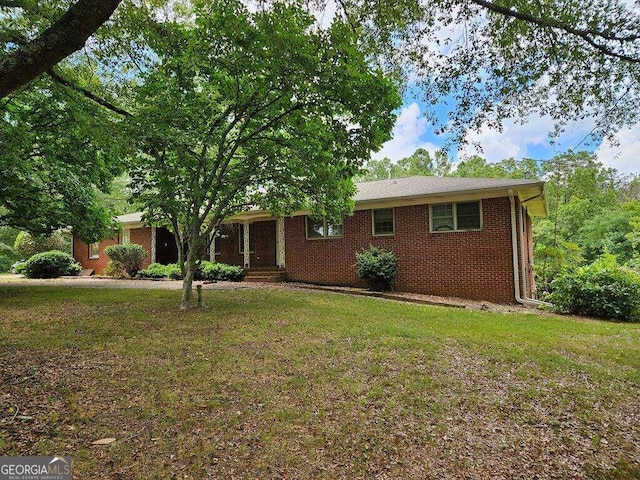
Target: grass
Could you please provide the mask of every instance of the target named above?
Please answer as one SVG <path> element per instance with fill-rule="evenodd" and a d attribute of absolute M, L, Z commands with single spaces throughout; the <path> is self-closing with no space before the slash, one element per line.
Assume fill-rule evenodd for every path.
<path fill-rule="evenodd" d="M 269 289 L 206 292 L 207 310 L 182 312 L 176 308 L 179 292 L 17 286 L 0 290 L 0 455 L 72 455 L 76 478 L 390 478 L 640 478 L 640 326 L 546 315 L 490 313 L 405 304 L 360 297 Z M 105 436 L 118 439 L 108 446 L 92 446 L 92 442 Z"/>

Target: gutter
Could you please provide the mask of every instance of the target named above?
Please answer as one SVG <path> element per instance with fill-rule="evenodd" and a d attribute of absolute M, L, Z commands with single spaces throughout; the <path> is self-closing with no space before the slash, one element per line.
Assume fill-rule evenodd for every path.
<path fill-rule="evenodd" d="M 511 208 L 511 223 L 512 245 L 513 270 L 514 276 L 514 288 L 515 300 L 519 303 L 525 306 L 534 307 L 538 308 L 542 306 L 551 306 L 550 303 L 526 297 L 526 291 L 525 296 L 521 296 L 520 285 L 520 277 L 518 257 L 518 244 L 517 237 L 516 214 L 514 194 L 513 190 L 509 188 L 509 196 Z M 520 246 L 522 263 L 524 266 L 524 246 L 522 240 L 524 227 L 523 229 L 522 213 L 520 216 L 521 239 Z"/>

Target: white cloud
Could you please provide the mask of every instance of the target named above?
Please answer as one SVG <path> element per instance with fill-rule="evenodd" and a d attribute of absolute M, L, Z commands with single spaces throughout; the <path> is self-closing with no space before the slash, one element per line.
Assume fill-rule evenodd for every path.
<path fill-rule="evenodd" d="M 614 137 L 613 142 L 604 141 L 597 149 L 596 152 L 599 161 L 608 166 L 616 168 L 620 173 L 627 174 L 640 172 L 640 124 L 636 124 L 635 126 L 621 129 Z"/>
<path fill-rule="evenodd" d="M 392 132 L 392 139 L 384 144 L 381 150 L 371 155 L 377 159 L 387 157 L 394 161 L 410 156 L 419 148 L 423 148 L 432 153 L 438 150 L 438 146 L 430 142 L 426 142 L 420 139 L 426 132 L 429 125 L 427 119 L 423 116 L 420 107 L 415 102 L 403 108 L 397 119 Z"/>
<path fill-rule="evenodd" d="M 532 115 L 527 123 L 521 124 L 512 120 L 508 120 L 504 122 L 502 131 L 486 127 L 477 132 L 469 132 L 468 137 L 469 143 L 461 147 L 458 152 L 458 158 L 462 159 L 471 155 L 478 154 L 492 163 L 510 157 L 518 159 L 529 157 L 539 157 L 541 151 L 545 151 L 545 156 L 551 157 L 566 150 L 579 148 L 584 138 L 588 135 L 592 128 L 592 121 L 577 122 L 569 124 L 562 135 L 551 144 L 549 134 L 553 129 L 553 122 L 550 118 Z M 479 145 L 479 149 L 473 144 Z M 586 145 L 581 145 L 586 149 Z"/>

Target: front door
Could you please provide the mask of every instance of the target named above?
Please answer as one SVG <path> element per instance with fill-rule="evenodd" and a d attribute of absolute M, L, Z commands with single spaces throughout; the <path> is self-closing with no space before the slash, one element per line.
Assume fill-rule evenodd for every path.
<path fill-rule="evenodd" d="M 250 224 L 250 232 L 253 238 L 253 250 L 250 257 L 251 267 L 274 267 L 276 264 L 276 220 L 268 221 L 256 221 Z"/>

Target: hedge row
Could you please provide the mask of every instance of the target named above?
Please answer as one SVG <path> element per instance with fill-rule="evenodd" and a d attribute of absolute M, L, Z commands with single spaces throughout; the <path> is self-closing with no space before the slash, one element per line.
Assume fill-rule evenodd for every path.
<path fill-rule="evenodd" d="M 241 281 L 245 273 L 242 267 L 210 262 L 204 260 L 199 266 L 194 276 L 194 280 L 217 281 Z M 145 269 L 138 271 L 137 276 L 141 278 L 159 278 L 182 279 L 181 271 L 178 264 L 174 264 L 162 265 L 154 262 Z"/>

